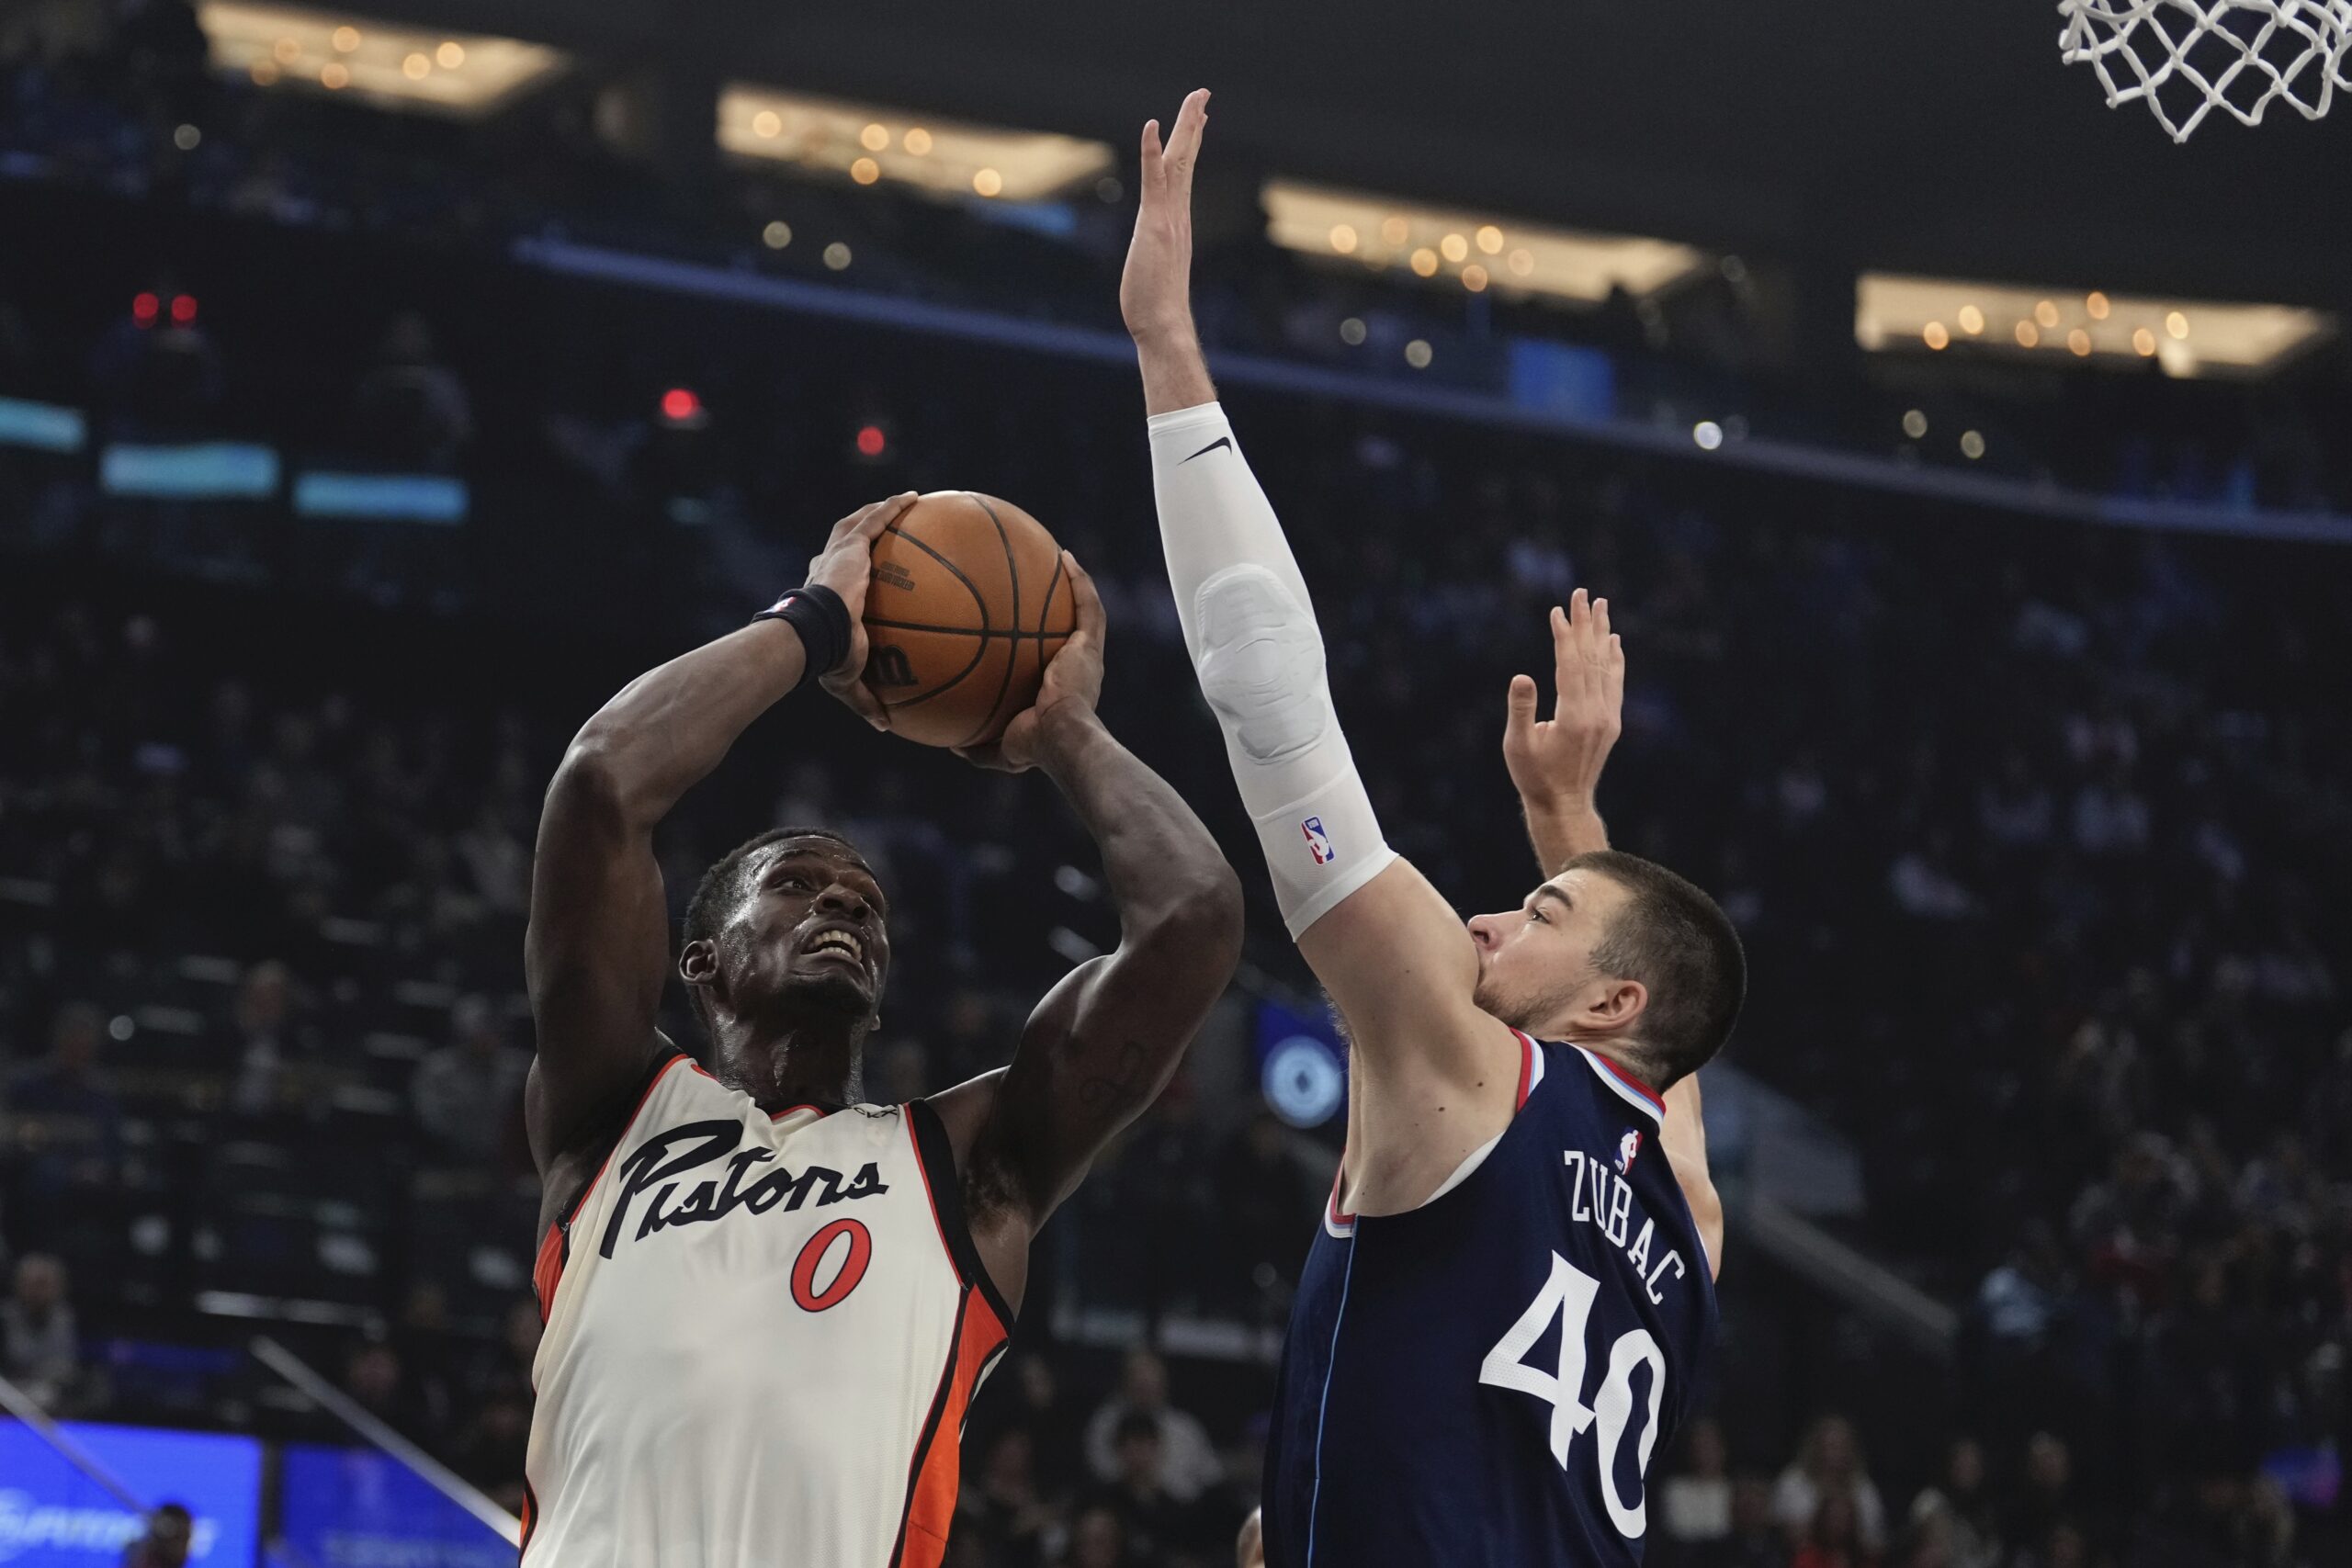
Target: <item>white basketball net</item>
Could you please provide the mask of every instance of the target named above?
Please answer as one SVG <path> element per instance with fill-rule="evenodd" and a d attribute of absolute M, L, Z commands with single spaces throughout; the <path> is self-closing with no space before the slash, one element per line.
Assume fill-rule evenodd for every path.
<path fill-rule="evenodd" d="M 2065 63 L 2089 62 L 2097 73 L 2110 106 L 2143 99 L 2177 141 L 2185 141 L 2216 106 L 2252 127 L 2273 100 L 2282 100 L 2309 119 L 2326 114 L 2338 86 L 2352 93 L 2352 0 L 2058 0 L 2065 26 L 2060 39 Z"/>

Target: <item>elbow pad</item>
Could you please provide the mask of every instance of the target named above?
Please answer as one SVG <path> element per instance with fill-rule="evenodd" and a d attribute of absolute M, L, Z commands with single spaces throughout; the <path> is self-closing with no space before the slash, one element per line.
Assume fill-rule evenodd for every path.
<path fill-rule="evenodd" d="M 1337 719 L 1326 676 L 1324 646 L 1298 570 L 1270 505 L 1234 442 L 1220 408 L 1214 404 L 1156 417 L 1151 423 L 1154 471 L 1163 540 L 1186 641 L 1204 693 L 1224 732 L 1231 768 L 1268 861 L 1279 906 L 1294 938 L 1396 858 L 1385 844 Z"/>

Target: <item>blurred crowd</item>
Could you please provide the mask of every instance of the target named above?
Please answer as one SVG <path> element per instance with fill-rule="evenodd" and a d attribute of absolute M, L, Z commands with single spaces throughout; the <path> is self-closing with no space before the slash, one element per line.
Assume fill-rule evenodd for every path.
<path fill-rule="evenodd" d="M 369 242 L 302 253 L 314 299 L 280 299 L 270 239 L 188 225 L 170 256 L 108 249 L 108 220 L 66 215 L 41 256 L 0 257 L 0 392 L 71 400 L 111 434 L 217 433 L 474 481 L 466 526 L 295 523 L 270 507 L 110 497 L 86 466 L 0 451 L 0 1339 L 6 1374 L 62 1413 L 266 1422 L 267 1402 L 201 1391 L 195 1350 L 298 1304 L 303 1347 L 364 1404 L 511 1501 L 528 1419 L 534 1184 L 516 1105 L 531 1043 L 518 956 L 538 794 L 569 733 L 631 674 L 774 598 L 834 515 L 889 490 L 965 485 L 1016 498 L 1088 560 L 1113 617 L 1106 718 L 1204 811 L 1254 889 L 1258 859 L 1181 651 L 1151 528 L 1138 406 L 1123 373 L 560 286 L 481 260 L 417 262 Z M 1862 1454 L 1918 1447 L 1795 1404 L 1694 1429 L 1653 1498 L 1659 1561 L 1737 1568 L 2278 1568 L 2346 1560 L 2339 1488 L 2352 1333 L 2352 581 L 2337 548 L 2126 532 L 1605 452 L 1509 432 L 1236 391 L 1227 405 L 1297 546 L 1331 644 L 1333 690 L 1388 837 L 1467 911 L 1517 901 L 1532 870 L 1497 750 L 1508 676 L 1544 669 L 1544 612 L 1580 586 L 1609 595 L 1631 660 L 1625 736 L 1603 789 L 1615 841 L 1682 869 L 1719 896 L 1747 940 L 1755 987 L 1733 1058 L 1824 1116 L 1861 1155 L 1870 1206 L 1851 1239 L 1962 1311 L 1947 1462 L 1875 1475 Z M 1268 1386 L 1249 1335 L 1279 1325 L 1336 1155 L 1332 1130 L 1289 1127 L 1263 1104 L 1238 1000 L 1157 1110 L 1101 1166 L 1046 1237 L 1015 1355 L 974 1409 L 957 1552 L 983 1568 L 1166 1568 L 1227 1561 Z M 867 1091 L 900 1100 L 996 1064 L 1045 986 L 1114 931 L 1082 840 L 1046 789 L 885 740 L 814 700 L 757 728 L 661 842 L 673 897 L 733 841 L 776 821 L 832 823 L 855 838 L 891 886 L 897 970 Z M 7 132 L 102 186 L 119 160 L 155 160 L 147 203 L 367 172 L 367 209 L 401 222 L 398 174 L 439 170 L 429 146 L 359 160 L 333 114 L 173 68 L 139 78 L 151 118 L 123 121 L 123 91 L 49 53 L 15 62 Z M 1121 1355 L 1176 1322 L 1229 1325 L 1244 1354 Z M 1303 978 L 1257 893 L 1252 986 Z M 540 198 L 451 186 L 482 224 L 526 222 Z M 196 158 L 164 151 L 185 90 L 214 118 Z M 665 420 L 654 396 L 687 378 L 710 417 Z M 481 177 L 571 167 L 507 147 Z M 953 254 L 970 217 L 904 242 Z M 1726 1323 L 1743 1294 L 1736 1216 Z"/>
<path fill-rule="evenodd" d="M 582 62 L 481 125 L 466 126 L 214 68 L 191 0 L 126 0 L 115 6 L 57 0 L 0 28 L 0 158 L 19 180 L 277 225 L 503 252 L 519 238 L 568 242 L 1108 330 L 1130 211 L 1123 176 L 1113 174 L 1050 202 L 942 201 L 882 184 L 864 188 L 754 159 L 725 159 L 699 134 L 648 147 L 611 128 L 695 119 L 632 100 L 643 75 Z M 1506 280 L 1482 294 L 1326 258 L 1320 265 L 1272 245 L 1238 180 L 1204 231 L 1213 242 L 1198 279 L 1200 317 L 1213 346 L 1506 396 L 1515 390 L 1520 341 L 1589 350 L 1581 378 L 1621 420 L 1678 431 L 1714 419 L 1734 442 L 1751 434 L 2047 481 L 2125 497 L 2302 511 L 2352 510 L 2352 479 L 2328 433 L 2344 418 L 2347 378 L 2334 350 L 2320 351 L 2328 368 L 2250 400 L 2238 389 L 2168 385 L 2153 366 L 2068 378 L 2037 368 L 1931 378 L 1869 374 L 1832 310 L 1828 338 L 1791 343 L 1799 284 L 1792 259 L 1727 256 L 1668 289 L 1573 307 L 1514 296 Z M 1934 423 L 1933 440 L 1902 434 L 1914 408 Z M 1977 457 L 1963 458 L 1954 438 L 1965 428 L 1984 436 Z"/>

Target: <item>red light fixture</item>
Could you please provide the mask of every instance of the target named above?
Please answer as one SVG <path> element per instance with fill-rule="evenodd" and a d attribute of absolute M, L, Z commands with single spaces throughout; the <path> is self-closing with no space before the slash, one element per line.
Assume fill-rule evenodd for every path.
<path fill-rule="evenodd" d="M 882 457 L 888 446 L 888 435 L 879 424 L 868 423 L 859 427 L 854 438 L 855 448 L 862 457 L 871 459 Z"/>
<path fill-rule="evenodd" d="M 131 311 L 135 323 L 143 328 L 154 325 L 161 310 L 161 300 L 154 292 L 142 291 L 135 296 L 132 303 Z"/>
<path fill-rule="evenodd" d="M 703 411 L 702 402 L 694 390 L 678 386 L 666 390 L 662 396 L 660 405 L 663 418 L 673 423 L 683 423 L 696 418 Z"/>
<path fill-rule="evenodd" d="M 191 325 L 196 321 L 198 311 L 198 302 L 195 297 L 185 294 L 175 296 L 170 306 L 171 318 L 174 323 L 183 327 Z"/>

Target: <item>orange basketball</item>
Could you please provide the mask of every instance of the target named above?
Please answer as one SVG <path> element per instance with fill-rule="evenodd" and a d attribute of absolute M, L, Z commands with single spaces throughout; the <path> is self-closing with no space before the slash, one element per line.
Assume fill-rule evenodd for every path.
<path fill-rule="evenodd" d="M 1036 697 L 1046 663 L 1075 629 L 1075 597 L 1057 542 L 1037 520 L 1007 502 L 968 491 L 941 491 L 922 495 L 876 540 L 865 618 L 870 644 L 865 682 L 887 709 L 894 732 L 924 744 L 944 748 L 992 741 Z"/>

